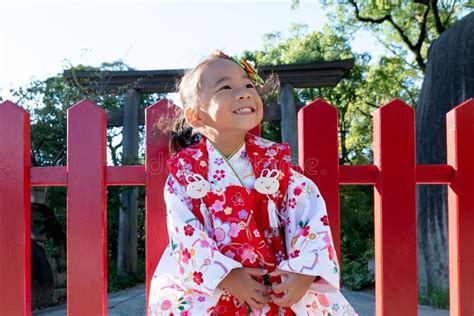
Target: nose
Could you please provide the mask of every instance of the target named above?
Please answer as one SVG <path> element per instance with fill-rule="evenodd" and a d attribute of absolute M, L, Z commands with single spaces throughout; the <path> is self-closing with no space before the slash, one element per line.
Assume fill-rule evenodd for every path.
<path fill-rule="evenodd" d="M 251 94 L 248 88 L 242 88 L 244 89 L 239 89 L 237 92 L 237 98 L 240 99 L 249 99 L 251 98 Z"/>

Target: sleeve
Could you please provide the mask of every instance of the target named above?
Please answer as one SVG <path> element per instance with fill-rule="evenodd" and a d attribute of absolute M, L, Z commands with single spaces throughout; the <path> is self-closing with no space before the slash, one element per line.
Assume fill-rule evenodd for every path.
<path fill-rule="evenodd" d="M 310 287 L 316 291 L 325 292 L 333 292 L 339 290 L 339 268 L 328 220 L 325 202 L 316 184 L 310 179 L 290 168 L 290 177 L 287 192 L 286 201 L 282 210 L 285 225 L 284 229 L 285 235 L 286 248 L 288 253 L 288 259 L 281 262 L 278 267 L 279 269 L 302 274 L 318 276 Z"/>
<path fill-rule="evenodd" d="M 210 295 L 214 295 L 218 285 L 227 275 L 233 269 L 242 267 L 242 264 L 223 254 L 219 251 L 215 241 L 208 234 L 204 229 L 203 225 L 199 222 L 192 212 L 192 204 L 184 189 L 176 179 L 169 173 L 165 186 L 164 193 L 167 211 L 167 226 L 172 254 L 178 266 L 179 275 L 183 286 L 188 289 L 192 289 L 203 292 Z"/>

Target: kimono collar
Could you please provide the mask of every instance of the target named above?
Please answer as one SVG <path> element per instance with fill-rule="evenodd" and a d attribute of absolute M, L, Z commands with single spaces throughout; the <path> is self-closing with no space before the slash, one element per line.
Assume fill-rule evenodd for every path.
<path fill-rule="evenodd" d="M 245 136 L 245 143 L 244 145 L 246 150 L 254 172 L 255 178 L 259 177 L 263 169 L 268 168 L 274 169 L 279 167 L 278 161 L 277 157 L 280 155 L 275 154 L 279 151 L 277 146 L 278 144 L 256 136 L 249 132 L 247 132 Z M 196 172 L 202 175 L 207 180 L 209 161 L 208 163 L 207 139 L 205 135 L 202 135 L 197 146 L 200 152 L 200 156 L 197 160 L 197 168 Z"/>

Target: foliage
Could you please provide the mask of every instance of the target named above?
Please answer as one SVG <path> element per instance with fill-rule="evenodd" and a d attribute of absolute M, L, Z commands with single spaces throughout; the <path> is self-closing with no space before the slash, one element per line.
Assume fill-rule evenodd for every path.
<path fill-rule="evenodd" d="M 126 87 L 120 89 L 114 94 L 104 93 L 103 88 L 100 84 L 93 88 L 86 88 L 73 78 L 76 71 L 91 71 L 99 78 L 99 82 L 106 80 L 105 71 L 134 70 L 120 61 L 110 63 L 104 63 L 97 67 L 78 65 L 65 68 L 63 73 L 43 80 L 32 80 L 29 85 L 12 91 L 13 96 L 18 98 L 15 102 L 29 111 L 31 116 L 32 164 L 36 166 L 43 166 L 66 165 L 66 117 L 68 109 L 83 99 L 87 98 L 108 112 L 120 109 L 125 100 L 124 94 Z M 120 164 L 121 157 L 118 156 L 117 152 L 122 143 L 114 144 L 122 128 L 108 128 L 107 133 L 107 143 L 114 166 Z M 141 106 L 146 107 L 159 99 L 159 95 L 146 95 L 141 98 Z M 140 126 L 140 137 L 143 138 L 144 129 Z M 72 78 L 67 76 L 72 73 Z"/>
<path fill-rule="evenodd" d="M 373 234 L 374 230 L 373 211 L 373 188 L 369 186 L 356 185 L 358 186 L 340 186 L 341 220 L 341 272 L 342 284 L 347 287 L 354 290 L 359 290 L 370 286 L 374 284 L 374 275 L 368 269 L 368 261 L 374 260 L 374 251 Z"/>
<path fill-rule="evenodd" d="M 112 260 L 108 260 L 108 269 L 107 273 L 108 279 L 107 283 L 108 293 L 116 292 L 145 282 L 145 261 L 143 257 L 138 260 L 138 274 L 130 276 L 126 275 L 118 275 L 116 269 L 116 264 Z"/>
<path fill-rule="evenodd" d="M 328 14 L 338 34 L 354 34 L 361 28 L 369 32 L 377 38 L 379 42 L 401 62 L 405 63 L 411 68 L 419 73 L 420 79 L 425 70 L 429 47 L 442 33 L 463 16 L 470 11 L 474 4 L 471 0 L 464 1 L 450 0 L 445 1 L 431 0 L 419 0 L 415 1 L 401 0 L 378 0 L 374 1 L 352 0 L 345 1 L 335 0 L 320 0 L 321 5 Z M 292 0 L 293 8 L 298 6 L 300 0 Z"/>
<path fill-rule="evenodd" d="M 372 147 L 372 112 L 395 97 L 415 106 L 417 100 L 422 77 L 426 63 L 428 46 L 443 32 L 466 12 L 466 5 L 452 1 L 398 1 L 396 5 L 389 1 L 347 1 L 321 0 L 330 17 L 331 25 L 326 25 L 322 32 L 309 32 L 306 25 L 294 24 L 290 26 L 288 38 L 279 32 L 265 34 L 262 50 L 244 52 L 242 57 L 255 61 L 257 65 L 274 64 L 302 63 L 353 58 L 355 64 L 348 76 L 339 82 L 337 86 L 314 89 L 294 89 L 297 102 L 307 103 L 321 97 L 338 109 L 339 126 L 340 164 L 371 164 L 373 159 Z M 34 80 L 26 87 L 12 92 L 19 99 L 14 101 L 31 112 L 32 128 L 32 162 L 34 166 L 66 165 L 66 110 L 86 97 L 107 111 L 117 110 L 124 102 L 123 90 L 113 94 L 104 93 L 100 85 L 93 89 L 86 89 L 75 80 L 67 79 L 64 72 L 45 80 Z M 374 279 L 366 269 L 367 260 L 373 258 L 373 189 L 369 186 L 341 186 L 341 226 L 342 280 L 344 285 L 356 289 L 369 286 Z M 115 271 L 120 201 L 119 196 L 125 187 L 108 187 L 107 230 L 109 269 L 109 290 L 113 291 L 130 285 L 139 280 L 141 276 L 119 278 Z M 370 53 L 354 53 L 349 42 L 359 28 L 363 28 L 374 34 L 390 53 L 373 62 Z M 135 162 L 119 154 L 122 142 L 116 142 L 121 129 L 111 127 L 107 132 L 107 144 L 114 165 L 143 163 L 143 154 Z M 48 195 L 48 204 L 65 228 L 66 216 L 66 188 L 50 188 Z M 119 60 L 96 67 L 81 65 L 67 67 L 66 71 L 73 74 L 79 70 L 106 71 L 108 70 L 133 70 Z M 138 245 L 140 258 L 144 258 L 144 189 L 140 186 L 139 191 Z M 265 122 L 262 127 L 262 136 L 281 142 L 279 122 Z M 444 294 L 433 288 L 426 300 L 442 305 Z M 142 107 L 150 105 L 161 96 L 143 94 L 140 101 Z M 279 96 L 272 94 L 266 102 L 277 102 Z M 143 127 L 141 127 L 139 144 L 143 144 Z M 296 7 L 300 0 L 291 0 Z"/>
<path fill-rule="evenodd" d="M 370 163 L 372 159 L 372 114 L 375 109 L 395 98 L 399 98 L 410 104 L 415 105 L 419 87 L 416 83 L 416 72 L 402 64 L 395 58 L 385 57 L 380 60 L 378 64 L 371 64 L 371 57 L 369 53 L 358 54 L 352 52 L 348 37 L 337 33 L 335 29 L 326 25 L 322 32 L 308 32 L 305 25 L 293 24 L 289 31 L 290 36 L 286 38 L 279 32 L 265 34 L 264 39 L 263 49 L 252 52 L 247 51 L 243 53 L 243 57 L 255 61 L 257 65 L 272 64 L 303 63 L 354 58 L 355 65 L 348 76 L 339 82 L 336 87 L 326 87 L 315 89 L 295 89 L 295 95 L 298 102 L 307 103 L 320 97 L 338 108 L 338 118 L 339 116 L 341 164 L 359 164 Z"/>
<path fill-rule="evenodd" d="M 428 281 L 427 292 L 426 290 L 426 295 L 424 296 L 419 297 L 419 304 L 426 305 L 428 305 L 439 308 L 449 308 L 449 289 L 441 288 L 436 288 L 429 282 Z"/>
<path fill-rule="evenodd" d="M 81 65 L 67 67 L 63 73 L 43 80 L 34 80 L 27 86 L 13 91 L 13 96 L 18 98 L 15 102 L 30 112 L 31 118 L 32 162 L 34 166 L 43 166 L 66 165 L 67 161 L 66 142 L 66 124 L 67 110 L 72 106 L 86 97 L 109 113 L 120 108 L 125 101 L 124 94 L 125 88 L 119 90 L 115 93 L 105 93 L 101 87 L 87 89 L 74 79 L 74 72 L 86 70 L 93 71 L 100 79 L 105 71 L 126 70 L 134 70 L 118 60 L 112 63 L 104 63 L 97 67 Z M 117 259 L 118 226 L 120 205 L 120 193 L 131 187 L 109 186 L 107 190 L 107 242 L 109 271 L 108 276 L 109 290 L 114 291 L 144 281 L 144 270 L 143 263 L 145 251 L 145 230 L 144 226 L 145 214 L 144 207 L 145 195 L 143 186 L 138 188 L 138 235 L 137 246 L 139 265 L 138 276 L 119 276 L 114 272 Z M 107 144 L 113 165 L 136 164 L 144 164 L 143 151 L 140 151 L 138 159 L 131 159 L 120 153 L 122 145 L 120 134 L 122 128 L 107 128 Z M 52 211 L 65 232 L 66 228 L 66 198 L 67 190 L 63 187 L 49 187 L 46 204 Z M 52 246 L 51 239 L 46 242 L 48 256 L 56 257 L 60 264 L 60 270 L 65 270 L 64 258 L 58 258 L 58 250 Z M 140 106 L 145 107 L 155 103 L 161 95 L 141 95 Z M 139 129 L 139 143 L 143 145 L 144 129 L 142 125 Z M 34 227 L 39 231 L 44 232 L 44 227 Z M 73 74 L 72 79 L 66 74 Z M 31 225 L 37 225 L 33 220 Z"/>
<path fill-rule="evenodd" d="M 368 288 L 373 286 L 374 282 L 374 275 L 368 270 L 367 265 L 367 261 L 362 259 L 350 260 L 343 258 L 341 265 L 341 281 L 343 285 L 352 290 L 360 290 Z"/>
<path fill-rule="evenodd" d="M 410 104 L 415 104 L 419 91 L 418 72 L 396 57 L 383 57 L 376 63 L 372 62 L 370 53 L 354 53 L 350 45 L 350 37 L 326 24 L 322 32 L 308 32 L 305 25 L 293 24 L 289 30 L 289 36 L 285 37 L 279 32 L 265 34 L 263 50 L 243 53 L 243 57 L 255 61 L 257 65 L 318 62 L 354 58 L 354 65 L 347 77 L 341 80 L 336 87 L 331 87 L 295 89 L 296 102 L 308 103 L 318 98 L 322 98 L 337 108 L 339 125 L 340 164 L 356 165 L 373 163 L 372 138 L 372 114 L 377 108 L 395 98 L 399 98 Z M 341 186 L 341 225 L 342 281 L 344 285 L 353 289 L 359 289 L 373 285 L 373 275 L 367 270 L 367 261 L 373 258 L 373 188 L 369 186 Z M 279 129 L 273 121 L 262 126 L 262 135 L 278 141 Z"/>
<path fill-rule="evenodd" d="M 365 75 L 365 88 L 359 98 L 372 108 L 387 102 L 386 96 L 398 96 L 409 104 L 415 106 L 418 100 L 419 91 L 428 60 L 428 52 L 431 45 L 444 32 L 456 22 L 471 12 L 474 7 L 474 2 L 470 0 L 461 1 L 455 0 L 419 0 L 415 1 L 401 0 L 377 0 L 373 1 L 351 0 L 320 0 L 321 6 L 327 15 L 336 34 L 352 40 L 361 29 L 374 36 L 385 49 L 384 53 L 376 65 L 369 68 Z M 364 147 L 371 142 L 370 138 L 371 122 L 367 120 L 360 120 L 353 117 L 348 139 L 352 132 L 363 139 L 353 141 L 349 140 L 347 145 L 349 153 L 351 147 L 356 148 L 355 156 L 364 160 L 371 155 L 360 155 L 366 152 Z M 442 290 L 430 289 L 425 300 L 433 305 L 448 306 L 447 294 Z M 360 113 L 365 113 L 368 119 L 370 112 L 359 106 Z M 291 0 L 293 9 L 298 6 L 300 0 Z M 344 145 L 344 130 L 341 135 L 341 144 Z M 339 127 L 344 128 L 341 121 Z"/>

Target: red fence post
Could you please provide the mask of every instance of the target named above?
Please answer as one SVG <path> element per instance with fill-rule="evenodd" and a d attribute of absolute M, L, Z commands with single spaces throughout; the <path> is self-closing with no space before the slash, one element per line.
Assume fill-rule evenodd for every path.
<path fill-rule="evenodd" d="M 9 101 L 0 104 L 0 247 L 1 251 L 0 260 L 0 315 L 31 315 L 31 260 L 30 203 L 30 116 L 28 112 Z"/>
<path fill-rule="evenodd" d="M 67 187 L 67 315 L 107 315 L 107 259 L 106 174 L 106 112 L 88 100 L 84 100 L 68 109 L 67 117 L 67 170 L 68 174 Z"/>
<path fill-rule="evenodd" d="M 145 139 L 146 144 L 145 153 L 146 189 L 146 217 L 145 221 L 146 229 L 146 243 L 145 247 L 146 261 L 146 306 L 148 309 L 148 302 L 151 279 L 156 268 L 158 262 L 169 241 L 168 237 L 166 221 L 166 207 L 164 199 L 164 187 L 167 177 L 166 162 L 169 157 L 169 149 L 168 151 L 169 140 L 168 136 L 163 133 L 160 128 L 160 122 L 168 122 L 177 114 L 176 111 L 180 109 L 167 100 L 163 99 L 145 109 L 146 133 Z"/>
<path fill-rule="evenodd" d="M 374 163 L 379 168 L 379 173 L 374 190 L 375 251 L 376 301 L 376 315 L 417 315 L 418 297 L 417 289 L 416 216 L 416 179 L 415 130 L 414 109 L 397 99 L 395 99 L 375 111 L 373 119 L 374 127 L 373 135 Z"/>
<path fill-rule="evenodd" d="M 474 99 L 470 99 L 447 113 L 447 163 L 453 167 L 456 173 L 448 187 L 448 210 L 449 254 L 450 311 L 450 315 L 463 316 L 474 315 L 474 186 Z"/>
<path fill-rule="evenodd" d="M 320 190 L 326 204 L 333 239 L 336 251 L 339 261 L 341 260 L 340 253 L 340 211 L 339 188 L 339 165 L 338 142 L 338 122 L 337 109 L 320 98 L 300 109 L 298 113 L 298 148 L 299 166 L 302 168 L 303 174 L 313 180 Z"/>

